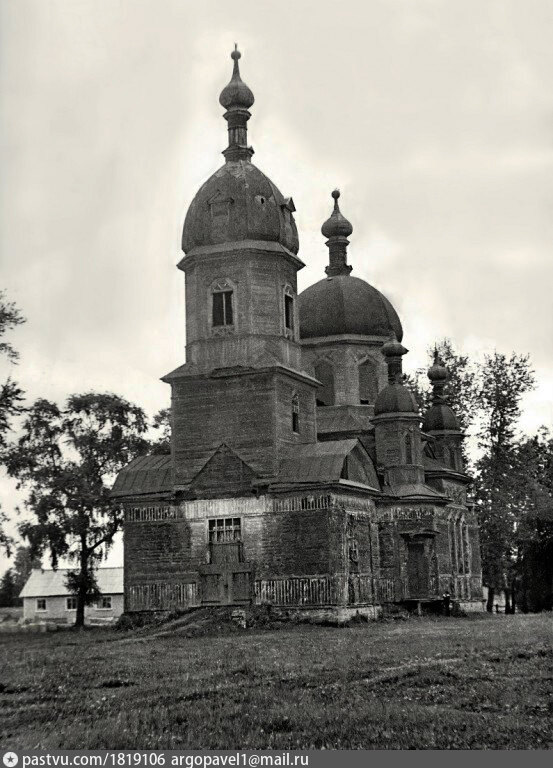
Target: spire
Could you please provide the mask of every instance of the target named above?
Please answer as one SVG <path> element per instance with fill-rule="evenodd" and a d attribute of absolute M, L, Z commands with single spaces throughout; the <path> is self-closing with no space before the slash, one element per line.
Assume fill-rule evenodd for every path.
<path fill-rule="evenodd" d="M 326 220 L 322 226 L 321 231 L 324 237 L 328 238 L 326 244 L 329 249 L 329 264 L 324 271 L 329 277 L 341 275 L 349 275 L 352 269 L 347 263 L 347 247 L 349 243 L 348 236 L 352 234 L 353 228 L 351 224 L 342 214 L 339 209 L 338 200 L 340 196 L 340 191 L 336 189 L 331 193 L 334 200 L 334 208 L 330 217 Z"/>
<path fill-rule="evenodd" d="M 388 368 L 388 380 L 389 384 L 402 384 L 403 379 L 402 368 L 402 356 L 409 351 L 397 340 L 395 332 L 393 332 L 389 340 L 381 346 L 381 350 L 386 359 L 386 363 Z"/>
<path fill-rule="evenodd" d="M 437 347 L 434 348 L 434 360 L 432 365 L 429 369 L 427 374 L 433 388 L 432 399 L 432 403 L 436 405 L 442 404 L 446 402 L 444 392 L 445 385 L 448 379 L 448 372 L 439 355 Z"/>
<path fill-rule="evenodd" d="M 226 110 L 224 117 L 227 121 L 228 125 L 229 146 L 223 153 L 227 161 L 231 161 L 243 159 L 249 160 L 253 154 L 253 148 L 247 146 L 247 122 L 251 115 L 248 109 L 254 104 L 254 97 L 252 91 L 241 79 L 238 61 L 242 57 L 235 43 L 235 50 L 230 54 L 234 62 L 232 76 L 230 81 L 220 94 L 219 102 Z"/>

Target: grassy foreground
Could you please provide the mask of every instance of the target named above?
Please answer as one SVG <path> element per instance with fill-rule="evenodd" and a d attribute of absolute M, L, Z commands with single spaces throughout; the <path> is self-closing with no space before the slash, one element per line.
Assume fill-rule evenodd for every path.
<path fill-rule="evenodd" d="M 0 744 L 5 748 L 110 748 L 173 749 L 244 748 L 267 749 L 285 748 L 520 749 L 552 747 L 553 618 L 549 615 L 483 616 L 474 618 L 414 619 L 403 622 L 363 624 L 348 628 L 302 626 L 279 630 L 245 630 L 224 636 L 188 638 L 183 636 L 153 637 L 104 629 L 82 633 L 66 632 L 44 635 L 0 635 Z"/>

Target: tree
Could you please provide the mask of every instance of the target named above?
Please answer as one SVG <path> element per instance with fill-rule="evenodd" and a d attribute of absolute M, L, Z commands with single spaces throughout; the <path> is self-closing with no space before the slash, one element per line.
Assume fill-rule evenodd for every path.
<path fill-rule="evenodd" d="M 85 393 L 71 396 L 63 409 L 46 399 L 39 399 L 28 409 L 21 436 L 5 455 L 9 475 L 17 479 L 18 487 L 28 490 L 25 507 L 32 513 L 32 521 L 20 524 L 20 533 L 29 543 L 32 557 L 48 551 L 53 568 L 57 567 L 60 558 L 66 557 L 75 562 L 77 567 L 69 574 L 67 586 L 77 599 L 76 626 L 84 626 L 84 607 L 93 601 L 97 593 L 95 568 L 110 546 L 122 522 L 120 507 L 110 498 L 110 489 L 117 472 L 149 446 L 143 435 L 148 427 L 143 410 L 114 394 Z"/>
<path fill-rule="evenodd" d="M 5 572 L 0 581 L 0 607 L 13 607 L 16 603 L 19 594 L 16 587 L 13 570 L 10 568 Z"/>
<path fill-rule="evenodd" d="M 17 596 L 21 592 L 33 569 L 41 568 L 42 564 L 40 557 L 33 556 L 30 547 L 20 546 L 16 548 L 13 564 L 13 569 L 15 586 Z"/>
<path fill-rule="evenodd" d="M 9 521 L 8 517 L 4 511 L 0 508 L 0 545 L 5 551 L 8 557 L 12 556 L 11 555 L 13 544 L 14 544 L 13 539 L 6 531 L 6 525 Z"/>
<path fill-rule="evenodd" d="M 150 446 L 150 451 L 154 454 L 170 454 L 171 450 L 171 412 L 170 408 L 161 409 L 154 417 L 152 424 L 153 428 L 156 432 L 156 435 Z"/>
<path fill-rule="evenodd" d="M 431 405 L 431 389 L 427 375 L 427 369 L 433 364 L 435 352 L 448 370 L 448 379 L 446 389 L 446 395 L 447 401 L 458 418 L 461 430 L 468 436 L 478 418 L 479 406 L 479 384 L 481 372 L 479 364 L 467 355 L 458 354 L 449 338 L 444 338 L 428 348 L 428 366 L 424 369 L 419 369 L 412 375 L 406 377 L 406 383 L 410 386 L 423 413 Z M 465 466 L 469 467 L 469 457 L 463 444 L 463 450 Z"/>
<path fill-rule="evenodd" d="M 7 434 L 11 428 L 12 418 L 23 412 L 22 404 L 24 397 L 23 389 L 9 376 L 0 386 L 0 456 L 5 448 Z M 25 319 L 14 303 L 7 301 L 4 291 L 0 291 L 0 357 L 5 356 L 10 364 L 16 364 L 20 355 L 10 342 L 2 340 L 6 333 L 13 330 L 18 326 L 24 323 Z M 5 527 L 8 519 L 5 513 L 0 508 L 0 544 L 6 551 L 9 557 L 13 543 L 12 537 L 7 534 Z"/>
<path fill-rule="evenodd" d="M 506 611 L 510 613 L 513 609 L 510 599 L 511 593 L 515 589 L 516 531 L 519 521 L 524 483 L 524 472 L 517 449 L 516 431 L 521 409 L 521 397 L 534 386 L 534 376 L 530 366 L 528 356 L 512 354 L 508 359 L 504 354 L 496 352 L 485 356 L 482 372 L 479 396 L 481 421 L 478 435 L 479 447 L 483 453 L 476 463 L 475 501 L 479 519 L 483 567 L 483 581 L 488 587 L 488 610 L 492 611 L 495 589 L 506 589 Z"/>
<path fill-rule="evenodd" d="M 553 606 L 553 436 L 547 428 L 541 428 L 535 436 L 521 440 L 517 447 L 518 461 L 524 475 L 521 485 L 522 489 L 519 521 L 516 532 L 517 557 L 516 566 L 516 575 L 519 586 L 519 596 L 518 605 L 524 612 L 529 611 L 551 610 Z"/>
<path fill-rule="evenodd" d="M 6 435 L 11 427 L 11 418 L 22 412 L 23 391 L 9 375 L 6 381 L 0 385 L 0 449 L 5 445 Z M 5 291 L 0 291 L 0 357 L 4 355 L 11 364 L 17 364 L 20 355 L 11 343 L 2 339 L 6 333 L 13 330 L 18 326 L 24 323 L 25 319 L 15 304 L 6 300 Z"/>

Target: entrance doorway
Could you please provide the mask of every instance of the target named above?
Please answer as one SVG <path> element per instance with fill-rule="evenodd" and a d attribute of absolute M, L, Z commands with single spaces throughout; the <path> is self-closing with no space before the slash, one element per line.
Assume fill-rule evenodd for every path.
<path fill-rule="evenodd" d="M 230 541 L 228 542 L 216 542 L 208 544 L 210 563 L 200 566 L 200 580 L 202 605 L 226 605 L 247 604 L 251 602 L 253 584 L 251 563 L 244 562 L 242 541 Z"/>
<path fill-rule="evenodd" d="M 408 592 L 409 598 L 424 598 L 429 596 L 430 590 L 430 576 L 429 561 L 424 542 L 420 541 L 410 541 L 406 543 L 408 548 L 407 567 Z"/>

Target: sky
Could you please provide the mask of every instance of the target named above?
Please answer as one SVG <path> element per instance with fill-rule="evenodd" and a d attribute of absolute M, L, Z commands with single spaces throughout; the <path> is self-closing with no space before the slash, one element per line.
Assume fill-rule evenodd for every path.
<path fill-rule="evenodd" d="M 159 378 L 184 361 L 184 282 L 177 265 L 184 214 L 201 183 L 222 164 L 227 129 L 217 97 L 231 75 L 230 50 L 239 43 L 242 76 L 255 95 L 248 137 L 255 150 L 254 161 L 295 204 L 303 270 L 298 274 L 300 290 L 322 277 L 328 254 L 319 228 L 331 211 L 330 191 L 339 186 L 341 210 L 354 225 L 348 257 L 356 275 L 370 281 L 392 301 L 403 323 L 407 371 L 425 365 L 427 347 L 447 335 L 459 350 L 476 356 L 490 351 L 529 353 L 539 384 L 525 399 L 521 428 L 528 433 L 553 422 L 553 45 L 553 4 L 548 0 L 303 0 L 293 3 L 232 0 L 0 0 L 0 258 L 3 287 L 28 320 L 10 336 L 22 359 L 12 372 L 32 400 L 40 395 L 61 402 L 72 392 L 113 391 L 143 406 L 151 414 L 169 403 L 169 391 Z M 0 477 L 0 501 L 10 513 L 18 499 L 11 482 Z"/>

